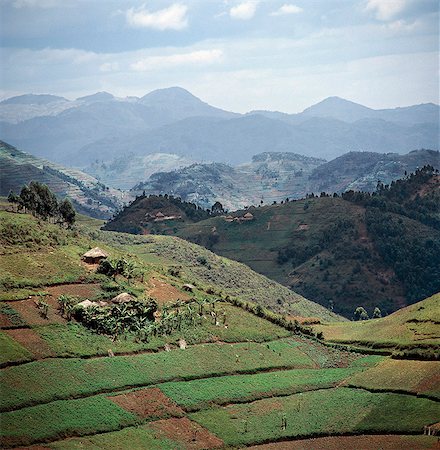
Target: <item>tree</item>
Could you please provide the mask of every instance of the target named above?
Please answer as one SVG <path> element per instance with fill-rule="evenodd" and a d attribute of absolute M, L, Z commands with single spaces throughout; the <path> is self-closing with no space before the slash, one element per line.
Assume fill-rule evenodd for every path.
<path fill-rule="evenodd" d="M 367 311 L 362 307 L 357 307 L 354 313 L 354 319 L 357 320 L 368 320 L 369 318 Z"/>
<path fill-rule="evenodd" d="M 381 318 L 382 316 L 381 310 L 377 307 L 374 308 L 372 319 L 373 317 L 373 319 L 377 318 Z"/>
<path fill-rule="evenodd" d="M 218 201 L 217 201 L 212 205 L 211 209 L 211 213 L 214 215 L 219 215 L 224 213 L 224 209 L 222 204 Z"/>
<path fill-rule="evenodd" d="M 9 193 L 8 198 L 8 202 L 12 204 L 17 205 L 19 204 L 19 196 L 16 194 L 11 190 Z"/>
<path fill-rule="evenodd" d="M 60 204 L 59 207 L 59 211 L 62 218 L 68 225 L 69 227 L 73 225 L 76 219 L 76 213 L 69 199 L 65 198 Z"/>

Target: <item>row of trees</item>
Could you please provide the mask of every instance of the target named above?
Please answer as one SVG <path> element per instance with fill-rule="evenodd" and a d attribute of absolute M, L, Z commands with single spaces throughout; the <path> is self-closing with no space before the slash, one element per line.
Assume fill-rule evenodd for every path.
<path fill-rule="evenodd" d="M 363 307 L 357 307 L 353 315 L 353 319 L 358 321 L 361 320 L 367 320 L 370 318 L 365 308 Z M 372 316 L 373 319 L 380 318 L 382 317 L 382 313 L 380 309 L 377 307 L 375 307 Z"/>
<path fill-rule="evenodd" d="M 35 181 L 31 181 L 28 185 L 23 186 L 19 195 L 11 191 L 8 197 L 9 202 L 17 206 L 18 210 L 31 213 L 35 216 L 44 220 L 48 220 L 59 223 L 66 223 L 69 227 L 74 224 L 76 217 L 76 213 L 71 203 L 67 198 L 59 202 L 54 193 L 49 189 L 47 185 Z"/>

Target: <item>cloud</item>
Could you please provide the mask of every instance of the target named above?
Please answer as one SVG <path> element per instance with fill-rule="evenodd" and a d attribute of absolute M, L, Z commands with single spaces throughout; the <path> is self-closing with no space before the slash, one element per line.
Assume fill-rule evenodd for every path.
<path fill-rule="evenodd" d="M 388 21 L 392 19 L 406 8 L 408 4 L 408 0 L 368 0 L 365 7 L 365 11 L 374 13 L 377 20 L 384 21 Z"/>
<path fill-rule="evenodd" d="M 131 8 L 126 11 L 126 20 L 129 25 L 136 28 L 150 28 L 163 31 L 168 29 L 177 30 L 184 30 L 188 25 L 187 11 L 188 9 L 186 5 L 175 3 L 168 7 L 154 12 L 150 12 L 143 6 L 137 9 Z"/>
<path fill-rule="evenodd" d="M 255 14 L 258 5 L 258 1 L 247 1 L 231 8 L 229 12 L 231 18 L 239 20 L 248 20 L 252 19 Z"/>
<path fill-rule="evenodd" d="M 277 10 L 271 13 L 271 16 L 280 16 L 284 15 L 297 14 L 303 12 L 302 8 L 293 4 L 284 4 Z"/>
<path fill-rule="evenodd" d="M 201 50 L 184 53 L 161 56 L 151 56 L 140 60 L 130 65 L 131 69 L 138 72 L 155 70 L 163 68 L 189 64 L 193 65 L 208 64 L 215 63 L 221 61 L 223 54 L 222 50 L 216 49 L 210 50 Z"/>

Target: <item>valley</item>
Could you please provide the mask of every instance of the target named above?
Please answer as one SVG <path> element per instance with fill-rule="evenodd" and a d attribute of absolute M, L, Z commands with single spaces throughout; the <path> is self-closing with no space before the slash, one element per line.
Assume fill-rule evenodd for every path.
<path fill-rule="evenodd" d="M 172 236 L 138 236 L 98 230 L 102 222 L 81 215 L 72 231 L 25 214 L 0 210 L 0 234 L 2 277 L 0 281 L 2 358 L 1 439 L 3 447 L 76 448 L 86 447 L 113 448 L 128 444 L 140 448 L 203 448 L 246 447 L 259 444 L 276 447 L 288 443 L 291 449 L 330 438 L 339 443 L 373 439 L 381 445 L 407 445 L 413 448 L 434 448 L 436 437 L 423 435 L 423 429 L 437 422 L 440 414 L 438 377 L 438 331 L 438 300 L 433 297 L 383 319 L 352 323 L 235 262 Z M 163 321 L 166 314 L 185 314 L 195 307 L 196 323 L 184 323 L 169 334 L 145 337 L 121 328 L 114 337 L 98 333 L 75 315 L 69 318 L 61 307 L 65 295 L 76 305 L 85 300 L 104 303 L 123 290 L 143 302 L 157 299 Z M 110 276 L 97 273 L 96 266 L 85 263 L 80 257 L 86 250 L 99 245 L 112 259 L 124 257 L 136 266 L 135 274 Z M 416 346 L 423 333 L 430 337 L 424 343 L 423 360 L 396 359 L 402 350 Z M 402 334 L 397 326 L 417 329 L 416 334 L 409 331 L 393 343 L 392 333 Z M 368 342 L 363 342 L 356 328 L 368 327 Z M 17 231 L 24 226 L 29 230 L 25 241 Z M 46 314 L 37 306 L 42 300 L 49 306 Z M 388 377 L 398 369 L 398 379 Z M 388 381 L 377 388 L 380 377 Z"/>

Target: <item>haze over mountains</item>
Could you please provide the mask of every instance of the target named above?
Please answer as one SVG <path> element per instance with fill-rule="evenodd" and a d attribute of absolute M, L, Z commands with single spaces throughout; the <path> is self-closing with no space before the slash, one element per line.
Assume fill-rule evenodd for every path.
<path fill-rule="evenodd" d="M 97 160 L 106 161 L 130 153 L 142 156 L 155 153 L 169 153 L 192 160 L 237 164 L 248 162 L 256 154 L 266 152 L 291 152 L 312 157 L 330 159 L 351 151 L 364 151 L 405 153 L 418 148 L 439 149 L 439 105 L 425 104 L 395 109 L 375 110 L 335 97 L 328 98 L 298 114 L 289 114 L 265 111 L 255 111 L 242 115 L 222 110 L 209 105 L 182 88 L 173 87 L 154 91 L 142 97 L 117 98 L 108 93 L 102 92 L 71 101 L 61 97 L 46 95 L 25 95 L 0 101 L 0 137 L 7 142 L 33 154 L 61 163 L 84 168 Z"/>
<path fill-rule="evenodd" d="M 139 195 L 145 192 L 155 194 L 171 194 L 209 209 L 215 201 L 219 201 L 229 210 L 239 209 L 250 205 L 269 204 L 275 201 L 279 202 L 287 198 L 294 199 L 304 198 L 308 193 L 340 193 L 350 190 L 359 190 L 373 192 L 376 188 L 378 181 L 387 184 L 427 164 L 440 169 L 440 155 L 438 151 L 430 150 L 416 150 L 404 155 L 393 153 L 384 154 L 371 152 L 350 152 L 328 162 L 324 160 L 291 153 L 272 152 L 255 155 L 250 162 L 233 167 L 229 165 L 217 163 L 191 165 L 172 171 L 157 172 L 133 188 L 133 193 Z M 102 180 L 112 185 L 111 175 L 115 176 L 114 171 Z"/>

